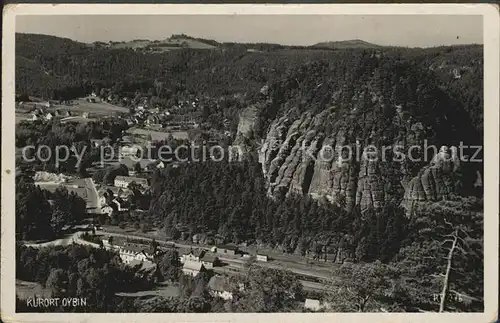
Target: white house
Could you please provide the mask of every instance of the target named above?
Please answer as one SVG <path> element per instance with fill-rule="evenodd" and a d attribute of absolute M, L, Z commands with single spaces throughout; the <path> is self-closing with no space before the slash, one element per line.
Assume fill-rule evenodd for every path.
<path fill-rule="evenodd" d="M 256 260 L 259 261 L 267 262 L 268 260 L 268 256 L 266 255 L 259 254 L 256 256 Z"/>
<path fill-rule="evenodd" d="M 114 186 L 117 187 L 128 188 L 129 184 L 133 182 L 143 187 L 148 187 L 149 185 L 147 179 L 143 178 L 136 177 L 122 176 L 117 176 L 114 182 Z"/>
<path fill-rule="evenodd" d="M 50 120 L 54 117 L 53 116 L 50 112 L 46 114 L 45 117 L 46 120 Z"/>
<path fill-rule="evenodd" d="M 113 212 L 113 208 L 111 206 L 107 205 L 101 208 L 101 212 L 104 214 L 108 214 L 106 215 L 111 216 L 112 212 Z M 104 202 L 105 204 L 105 201 Z"/>
<path fill-rule="evenodd" d="M 180 256 L 180 261 L 181 263 L 185 263 L 186 261 L 197 262 L 201 262 L 201 258 L 203 258 L 205 251 L 201 249 L 193 249 L 195 250 L 190 250 L 190 251 Z"/>
<path fill-rule="evenodd" d="M 120 251 L 120 256 L 123 262 L 127 264 L 128 264 L 135 260 L 138 261 L 148 261 L 148 258 L 144 252 L 140 251 L 132 250 L 129 248 L 123 247 Z"/>
<path fill-rule="evenodd" d="M 124 244 L 115 244 L 111 245 L 107 239 L 103 239 L 103 245 L 106 249 L 110 249 L 117 250 L 121 259 L 124 263 L 132 266 L 140 262 L 147 266 L 153 263 L 152 260 L 153 256 L 150 251 L 143 246 L 132 243 L 125 242 Z"/>
<path fill-rule="evenodd" d="M 50 108 L 51 106 L 50 102 L 46 101 L 48 102 L 43 102 L 39 104 L 47 108 Z"/>
<path fill-rule="evenodd" d="M 33 113 L 31 119 L 29 120 L 33 121 L 37 121 L 38 120 L 38 116 L 37 115 Z"/>
<path fill-rule="evenodd" d="M 233 296 L 230 285 L 227 278 L 226 277 L 217 275 L 218 276 L 213 276 L 209 281 L 208 283 L 208 287 L 212 296 L 217 297 L 223 298 L 225 300 L 232 300 Z"/>
<path fill-rule="evenodd" d="M 122 157 L 126 157 L 137 156 L 138 150 L 139 152 L 139 147 L 135 146 L 125 146 L 120 148 L 120 156 Z"/>
<path fill-rule="evenodd" d="M 196 277 L 199 273 L 205 270 L 205 269 L 202 263 L 201 262 L 193 261 L 185 261 L 183 264 L 182 272 L 186 275 L 193 276 L 191 277 Z"/>
<path fill-rule="evenodd" d="M 304 304 L 304 308 L 313 311 L 318 311 L 322 308 L 319 300 L 313 299 L 306 299 Z"/>

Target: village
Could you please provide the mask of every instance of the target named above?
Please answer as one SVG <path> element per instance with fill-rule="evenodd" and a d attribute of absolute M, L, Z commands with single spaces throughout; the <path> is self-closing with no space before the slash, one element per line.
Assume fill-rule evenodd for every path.
<path fill-rule="evenodd" d="M 245 290 L 245 284 L 240 279 L 250 265 L 253 264 L 269 268 L 278 268 L 268 263 L 272 260 L 266 253 L 257 253 L 249 254 L 236 245 L 228 245 L 218 244 L 206 247 L 197 245 L 197 236 L 193 237 L 193 244 L 157 241 L 153 239 L 149 241 L 142 238 L 136 238 L 110 234 L 109 232 L 102 232 L 102 246 L 107 249 L 117 251 L 124 263 L 132 267 L 139 266 L 145 274 L 154 275 L 157 268 L 156 260 L 168 251 L 174 250 L 178 256 L 178 261 L 181 267 L 182 274 L 191 277 L 195 277 L 205 272 L 211 272 L 212 276 L 207 284 L 212 296 L 221 298 L 225 300 L 232 300 L 234 290 Z M 327 308 L 328 304 L 312 298 L 306 298 L 303 305 L 306 310 L 315 311 Z M 297 273 L 300 277 L 305 289 L 311 292 L 325 291 L 319 283 L 315 283 L 306 275 L 301 275 Z M 148 292 L 140 292 L 142 296 L 148 295 Z M 155 290 L 150 293 L 156 294 Z"/>

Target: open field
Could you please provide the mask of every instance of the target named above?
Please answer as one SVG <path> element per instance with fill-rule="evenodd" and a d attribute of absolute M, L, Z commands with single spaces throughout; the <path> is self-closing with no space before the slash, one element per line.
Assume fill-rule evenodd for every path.
<path fill-rule="evenodd" d="M 33 116 L 31 114 L 25 113 L 20 113 L 16 111 L 15 116 L 15 122 L 18 123 L 29 119 Z"/>
<path fill-rule="evenodd" d="M 73 102 L 77 103 L 68 106 L 66 105 L 55 105 L 54 108 L 57 109 L 65 109 L 77 113 L 89 112 L 94 113 L 98 115 L 109 115 L 114 112 L 117 113 L 121 112 L 122 113 L 126 113 L 130 111 L 127 108 L 121 107 L 108 103 L 104 102 L 100 102 L 92 103 L 88 102 L 84 99 L 78 99 Z"/>
<path fill-rule="evenodd" d="M 42 298 L 51 296 L 51 291 L 47 288 L 43 288 L 40 284 L 33 282 L 24 281 L 16 279 L 16 296 L 23 300 L 30 298 L 40 297 Z"/>
<path fill-rule="evenodd" d="M 158 296 L 167 298 L 168 297 L 177 297 L 180 295 L 179 286 L 169 283 L 159 283 L 154 289 L 129 293 L 122 292 L 116 294 L 117 296 L 132 297 L 149 297 Z"/>
<path fill-rule="evenodd" d="M 36 182 L 35 184 L 40 186 L 41 188 L 52 192 L 56 190 L 58 187 L 63 186 L 67 188 L 69 192 L 73 192 L 85 200 L 87 204 L 87 209 L 93 209 L 94 212 L 99 212 L 100 208 L 98 196 L 97 191 L 93 182 L 91 178 L 85 178 L 83 179 L 77 179 L 71 180 L 65 183 L 47 182 Z"/>
<path fill-rule="evenodd" d="M 60 104 L 62 105 L 57 104 L 45 109 L 45 111 L 50 112 L 54 112 L 57 110 L 69 111 L 74 115 L 69 118 L 64 118 L 68 121 L 87 122 L 91 121 L 95 121 L 95 119 L 87 119 L 81 117 L 82 113 L 88 112 L 96 116 L 110 116 L 116 113 L 127 113 L 129 112 L 128 108 L 118 106 L 105 102 L 101 102 L 91 103 L 82 98 L 75 100 L 73 104 L 68 105 Z M 24 120 L 28 119 L 33 116 L 27 112 L 31 109 L 16 109 L 16 124 Z"/>

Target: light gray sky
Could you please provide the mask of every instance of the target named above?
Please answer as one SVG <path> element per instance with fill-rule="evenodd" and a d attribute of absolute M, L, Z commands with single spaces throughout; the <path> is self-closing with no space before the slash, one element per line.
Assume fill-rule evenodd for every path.
<path fill-rule="evenodd" d="M 446 15 L 372 15 L 368 16 L 326 15 L 319 16 L 297 15 L 260 15 L 256 16 L 242 15 L 111 15 L 75 15 L 41 16 L 16 16 L 16 32 L 45 34 L 64 37 L 83 42 L 106 41 L 126 41 L 136 39 L 144 39 L 159 40 L 167 38 L 172 34 L 184 33 L 189 36 L 212 39 L 219 41 L 250 42 L 262 42 L 301 45 L 310 45 L 320 42 L 359 39 L 381 45 L 420 47 L 460 44 L 483 44 L 483 27 L 482 16 Z"/>

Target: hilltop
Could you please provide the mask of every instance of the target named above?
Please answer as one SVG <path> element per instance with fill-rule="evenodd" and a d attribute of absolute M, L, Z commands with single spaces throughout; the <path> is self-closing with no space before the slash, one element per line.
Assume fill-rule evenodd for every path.
<path fill-rule="evenodd" d="M 191 37 L 183 34 L 181 35 L 172 35 L 171 37 L 161 40 L 156 40 L 140 39 L 129 41 L 119 42 L 111 41 L 107 43 L 98 42 L 93 44 L 96 46 L 107 47 L 113 49 L 121 49 L 130 48 L 135 50 L 142 49 L 154 52 L 161 52 L 179 49 L 181 48 L 200 49 L 216 49 L 220 44 L 212 40 Z"/>
<path fill-rule="evenodd" d="M 370 49 L 375 48 L 379 48 L 384 47 L 379 45 L 378 45 L 361 40 L 357 39 L 352 40 L 338 41 L 321 42 L 311 46 L 311 47 L 316 48 L 322 48 L 341 49 L 345 49 L 349 48 L 352 49 L 357 48 Z"/>

